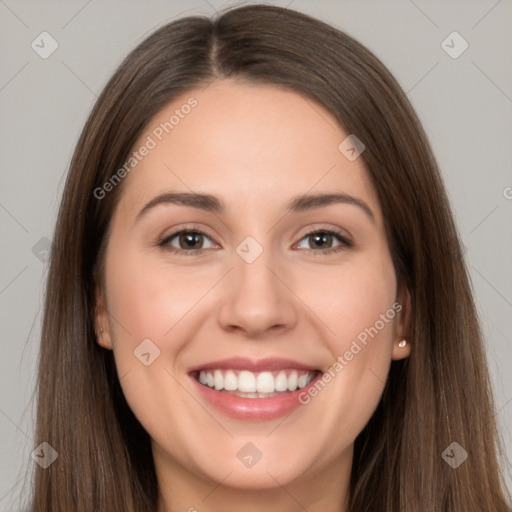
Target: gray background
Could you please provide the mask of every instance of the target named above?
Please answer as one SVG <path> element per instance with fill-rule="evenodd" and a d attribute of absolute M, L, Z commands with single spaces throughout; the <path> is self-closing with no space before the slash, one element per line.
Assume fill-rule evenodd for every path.
<path fill-rule="evenodd" d="M 1 229 L 0 282 L 1 353 L 0 362 L 0 511 L 15 510 L 20 495 L 27 495 L 30 486 L 23 480 L 33 452 L 33 395 L 44 281 L 46 274 L 45 249 L 52 233 L 65 175 L 77 139 L 95 99 L 121 59 L 150 32 L 177 17 L 195 14 L 210 15 L 229 4 L 215 0 L 178 1 L 33 1 L 0 0 L 0 130 L 1 152 L 0 225 Z M 351 34 L 376 53 L 398 79 L 421 118 L 440 165 L 465 247 L 475 295 L 485 332 L 502 438 L 510 460 L 512 453 L 512 271 L 512 175 L 511 168 L 512 80 L 512 0 L 502 0 L 433 2 L 423 0 L 369 1 L 285 1 L 275 5 L 289 6 L 322 19 Z M 42 59 L 30 46 L 43 30 L 49 32 L 60 46 L 48 59 Z M 456 59 L 446 53 L 440 43 L 455 30 L 470 44 L 467 50 Z M 508 486 L 512 489 L 510 463 L 504 466 Z"/>

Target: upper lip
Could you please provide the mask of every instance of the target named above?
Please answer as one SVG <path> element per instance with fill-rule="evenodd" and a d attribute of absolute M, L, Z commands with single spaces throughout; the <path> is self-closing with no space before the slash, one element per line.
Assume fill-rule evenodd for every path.
<path fill-rule="evenodd" d="M 241 357 L 234 357 L 210 362 L 192 367 L 189 371 L 194 372 L 211 369 L 223 369 L 246 370 L 255 373 L 266 371 L 276 371 L 284 369 L 294 369 L 308 371 L 317 371 L 318 367 L 309 366 L 290 359 L 277 358 L 253 359 Z"/>

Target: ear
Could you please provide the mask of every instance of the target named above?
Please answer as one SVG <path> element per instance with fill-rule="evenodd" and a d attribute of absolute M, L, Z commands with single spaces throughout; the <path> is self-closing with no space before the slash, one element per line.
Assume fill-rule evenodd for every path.
<path fill-rule="evenodd" d="M 97 343 L 102 347 L 106 349 L 112 349 L 110 326 L 106 305 L 106 301 L 101 288 L 97 284 L 95 292 L 96 301 L 95 308 L 95 327 Z"/>
<path fill-rule="evenodd" d="M 410 293 L 406 286 L 402 286 L 397 296 L 397 303 L 401 305 L 400 311 L 397 307 L 398 314 L 395 321 L 393 346 L 392 351 L 392 360 L 399 360 L 409 356 L 411 352 L 411 327 L 412 303 Z M 405 340 L 406 342 L 405 346 L 399 346 L 399 343 Z"/>

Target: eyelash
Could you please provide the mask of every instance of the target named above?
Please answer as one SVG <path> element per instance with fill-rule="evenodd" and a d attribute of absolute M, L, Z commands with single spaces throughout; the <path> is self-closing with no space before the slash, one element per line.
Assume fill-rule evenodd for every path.
<path fill-rule="evenodd" d="M 327 229 L 317 228 L 304 234 L 299 242 L 312 235 L 317 233 L 332 235 L 341 243 L 337 246 L 326 250 L 304 249 L 308 252 L 315 254 L 315 256 L 320 256 L 333 254 L 352 247 L 353 243 L 344 236 L 342 232 L 336 230 L 331 228 Z M 210 235 L 199 229 L 193 228 L 189 228 L 176 231 L 158 240 L 157 245 L 159 247 L 166 251 L 176 254 L 185 255 L 183 256 L 195 254 L 196 256 L 201 253 L 204 254 L 205 249 L 179 249 L 168 245 L 171 240 L 184 233 L 191 234 L 199 234 L 211 239 Z"/>

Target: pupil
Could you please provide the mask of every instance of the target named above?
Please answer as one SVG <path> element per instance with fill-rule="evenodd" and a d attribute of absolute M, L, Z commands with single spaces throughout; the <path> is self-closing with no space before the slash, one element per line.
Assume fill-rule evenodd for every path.
<path fill-rule="evenodd" d="M 202 235 L 201 235 L 197 233 L 186 233 L 181 235 L 181 241 L 185 243 L 188 247 L 189 248 L 193 248 L 199 237 L 199 241 L 201 241 Z"/>
<path fill-rule="evenodd" d="M 314 240 L 314 244 L 312 245 L 321 246 L 323 242 L 324 243 L 329 242 L 331 238 L 331 235 L 327 233 L 322 233 L 324 234 L 318 234 L 312 235 L 312 239 Z"/>

